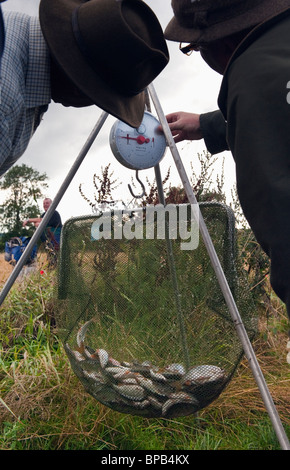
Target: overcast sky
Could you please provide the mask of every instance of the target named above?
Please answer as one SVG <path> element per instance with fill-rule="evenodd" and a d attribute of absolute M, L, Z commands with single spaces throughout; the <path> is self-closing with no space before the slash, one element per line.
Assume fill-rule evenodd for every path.
<path fill-rule="evenodd" d="M 47 173 L 49 189 L 47 193 L 47 197 L 54 197 L 102 112 L 98 107 L 92 107 L 80 109 L 68 108 L 52 103 L 43 120 L 32 139 L 24 155 L 18 160 L 17 164 L 25 163 L 42 173 Z M 179 50 L 178 43 L 167 41 L 170 54 L 170 62 L 153 83 L 165 114 L 177 111 L 185 111 L 201 113 L 217 109 L 217 98 L 221 80 L 220 76 L 209 68 L 200 57 L 198 53 L 194 53 L 189 57 L 182 54 Z M 92 213 L 90 207 L 81 196 L 78 190 L 80 182 L 84 192 L 89 198 L 93 197 L 94 188 L 92 180 L 94 173 L 101 174 L 101 168 L 110 163 L 115 176 L 122 184 L 118 190 L 117 197 L 126 201 L 131 199 L 127 186 L 135 172 L 124 167 L 116 160 L 110 149 L 109 140 L 110 129 L 117 120 L 110 115 L 77 173 L 58 206 L 59 211 L 64 221 L 71 217 Z M 173 16 L 170 0 L 146 0 L 146 2 L 156 14 L 163 30 Z M 202 152 L 205 148 L 203 141 L 188 144 L 180 143 L 178 147 L 186 170 L 190 173 L 190 161 L 195 165 L 197 152 Z M 37 16 L 38 12 L 39 0 L 8 0 L 1 5 L 4 10 L 14 10 Z M 171 182 L 176 185 L 181 183 L 170 152 L 168 149 L 160 165 L 162 176 L 171 167 Z M 234 176 L 232 156 L 228 151 L 220 155 L 220 162 L 225 156 L 226 168 L 226 184 L 231 187 Z M 147 175 L 152 182 L 154 177 L 154 169 L 139 171 L 139 177 L 145 181 Z M 156 114 L 153 107 L 152 112 Z"/>

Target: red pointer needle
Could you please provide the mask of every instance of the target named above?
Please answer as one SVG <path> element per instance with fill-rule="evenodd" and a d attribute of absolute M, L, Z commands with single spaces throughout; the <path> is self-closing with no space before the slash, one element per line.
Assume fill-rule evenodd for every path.
<path fill-rule="evenodd" d="M 137 138 L 129 137 L 129 135 L 125 136 L 127 137 L 123 136 L 121 138 L 129 140 L 136 140 L 138 144 L 142 145 L 142 144 L 151 142 L 149 138 L 145 138 L 143 135 L 139 135 Z"/>

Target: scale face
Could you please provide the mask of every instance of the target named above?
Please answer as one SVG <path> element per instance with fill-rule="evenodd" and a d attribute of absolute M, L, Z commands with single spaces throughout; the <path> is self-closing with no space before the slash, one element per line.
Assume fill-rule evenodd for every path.
<path fill-rule="evenodd" d="M 166 140 L 163 134 L 162 134 L 156 130 L 160 123 L 151 113 L 145 111 L 141 125 L 137 128 L 133 128 L 121 121 L 116 121 L 111 130 L 109 139 L 112 152 L 119 162 L 128 168 L 138 170 L 150 168 L 158 164 L 162 159 L 165 153 L 166 147 Z"/>

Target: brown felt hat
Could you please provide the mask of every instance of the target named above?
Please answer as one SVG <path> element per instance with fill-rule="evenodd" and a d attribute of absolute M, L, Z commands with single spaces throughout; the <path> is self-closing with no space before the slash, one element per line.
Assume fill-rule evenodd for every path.
<path fill-rule="evenodd" d="M 39 10 L 40 25 L 52 56 L 62 70 L 68 77 L 91 101 L 104 110 L 133 127 L 138 127 L 142 121 L 145 105 L 145 95 L 143 91 L 156 77 L 168 63 L 169 59 L 168 50 L 159 21 L 150 8 L 141 0 L 41 0 Z"/>
<path fill-rule="evenodd" d="M 172 5 L 174 16 L 165 29 L 165 35 L 166 39 L 174 41 L 191 43 L 192 45 L 207 44 L 219 39 L 223 38 L 255 26 L 274 16 L 284 10 L 290 7 L 290 0 L 172 0 Z"/>

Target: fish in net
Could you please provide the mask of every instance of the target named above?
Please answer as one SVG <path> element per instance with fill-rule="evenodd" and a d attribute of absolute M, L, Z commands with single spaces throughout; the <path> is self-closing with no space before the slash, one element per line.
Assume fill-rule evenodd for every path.
<path fill-rule="evenodd" d="M 145 222 L 141 232 L 136 229 L 137 223 L 132 215 L 138 214 L 139 220 L 145 221 L 144 209 L 137 209 L 128 214 L 117 214 L 108 210 L 100 225 L 100 216 L 88 216 L 70 219 L 63 227 L 56 294 L 57 325 L 72 369 L 85 388 L 95 399 L 116 411 L 141 416 L 170 418 L 192 414 L 207 406 L 218 397 L 230 381 L 243 356 L 243 349 L 203 242 L 199 241 L 194 249 L 182 249 L 179 229 L 170 239 L 170 255 L 167 240 L 161 237 L 146 238 Z M 257 318 L 245 275 L 237 254 L 235 221 L 231 209 L 221 203 L 200 203 L 199 205 L 249 337 L 252 341 L 257 331 Z M 181 221 L 177 215 L 177 226 Z M 190 218 L 190 205 L 187 205 Z"/>

